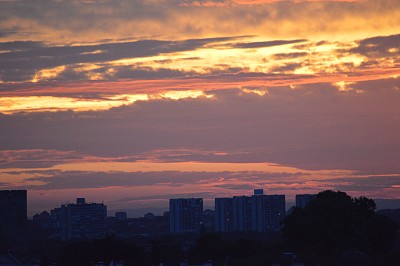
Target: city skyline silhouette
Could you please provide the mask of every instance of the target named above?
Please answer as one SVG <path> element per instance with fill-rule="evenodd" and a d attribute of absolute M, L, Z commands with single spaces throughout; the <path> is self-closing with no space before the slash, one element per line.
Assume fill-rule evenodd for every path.
<path fill-rule="evenodd" d="M 27 191 L 28 227 L 33 218 L 64 206 L 70 206 L 71 213 L 77 197 L 108 207 L 106 217 L 122 212 L 136 226 L 118 228 L 118 221 L 110 225 L 113 231 L 128 227 L 131 234 L 144 232 L 139 227 L 144 226 L 152 232 L 168 228 L 164 212 L 169 211 L 169 200 L 175 198 L 201 198 L 204 210 L 210 218 L 217 199 L 251 195 L 254 189 L 264 189 L 264 195 L 285 195 L 285 211 L 295 205 L 297 194 L 317 194 L 323 191 L 344 191 L 351 199 L 363 197 L 374 200 L 377 212 L 400 207 L 400 2 L 392 0 L 133 0 L 40 0 L 34 1 L 0 0 L 0 191 Z M 257 239 L 234 242 L 207 235 L 194 241 L 193 263 L 206 264 L 203 254 L 215 254 L 204 243 L 211 239 L 230 254 L 247 246 L 268 261 L 267 254 L 277 258 L 280 248 L 264 253 Z M 270 212 L 266 211 L 251 226 L 261 231 L 273 225 L 264 223 Z M 248 207 L 252 204 L 261 209 L 271 203 L 260 199 L 256 204 L 244 196 L 240 204 Z M 123 244 L 108 239 L 93 245 L 121 245 L 121 250 L 133 250 Z M 66 247 L 65 253 L 58 250 L 68 260 L 76 247 Z M 175 263 L 180 251 L 160 240 L 171 249 Z M 150 212 L 157 218 L 146 225 L 142 223 Z M 33 229 L 32 238 L 40 242 L 39 230 Z M 373 245 L 364 245 L 372 260 Z M 354 235 L 346 242 L 355 243 L 361 240 Z M 219 203 L 230 209 L 230 199 Z M 311 257 L 309 250 L 297 251 Z M 289 251 L 286 260 L 293 260 L 292 256 Z M 312 215 L 307 212 L 297 215 Z"/>

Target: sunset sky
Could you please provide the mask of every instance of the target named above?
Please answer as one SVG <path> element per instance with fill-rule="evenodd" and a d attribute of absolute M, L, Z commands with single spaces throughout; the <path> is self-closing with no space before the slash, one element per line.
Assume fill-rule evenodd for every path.
<path fill-rule="evenodd" d="M 105 203 L 112 215 L 114 210 L 166 208 L 171 197 L 203 197 L 207 206 L 212 206 L 215 197 L 250 195 L 254 188 L 263 188 L 267 194 L 286 194 L 287 201 L 293 201 L 295 194 L 314 193 L 327 189 L 342 190 L 353 196 L 400 199 L 400 0 L 346 0 L 338 1 L 298 0 L 290 1 L 268 0 L 45 0 L 0 0 L 0 189 L 28 189 L 30 215 L 74 201 L 76 197 L 86 197 L 88 201 Z"/>

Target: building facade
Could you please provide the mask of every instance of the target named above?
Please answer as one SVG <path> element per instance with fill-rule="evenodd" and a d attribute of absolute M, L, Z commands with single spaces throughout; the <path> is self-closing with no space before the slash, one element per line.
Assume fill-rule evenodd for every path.
<path fill-rule="evenodd" d="M 75 204 L 65 204 L 51 211 L 51 215 L 54 223 L 60 228 L 61 234 L 61 239 L 66 240 L 81 238 L 100 239 L 105 237 L 105 232 L 107 213 L 107 208 L 102 202 L 101 204 L 95 203 L 86 203 L 85 198 L 78 198 Z"/>
<path fill-rule="evenodd" d="M 238 232 L 247 232 L 252 231 L 252 218 L 253 220 L 252 211 L 252 201 L 251 197 L 245 196 L 234 196 L 232 202 L 233 200 L 233 231 Z"/>
<path fill-rule="evenodd" d="M 220 232 L 265 232 L 280 231 L 281 227 L 281 222 L 285 215 L 285 195 L 264 195 L 262 189 L 256 189 L 253 196 L 236 196 L 232 198 L 215 198 L 215 231 Z"/>
<path fill-rule="evenodd" d="M 23 235 L 26 227 L 27 219 L 27 190 L 2 190 L 0 193 L 0 236 L 5 237 L 11 239 L 15 237 Z"/>
<path fill-rule="evenodd" d="M 286 213 L 285 202 L 285 195 L 267 195 L 266 198 L 265 205 L 266 227 L 266 231 L 272 232 L 276 232 L 281 230 L 281 223 L 284 218 Z"/>
<path fill-rule="evenodd" d="M 308 205 L 310 201 L 314 200 L 316 198 L 316 194 L 299 194 L 295 196 L 296 202 L 296 207 L 303 208 L 304 208 Z"/>
<path fill-rule="evenodd" d="M 215 198 L 215 231 L 218 232 L 232 232 L 233 230 L 233 198 Z"/>
<path fill-rule="evenodd" d="M 170 233 L 199 232 L 201 228 L 202 224 L 203 208 L 203 198 L 179 198 L 177 199 L 170 199 L 169 205 L 170 225 Z"/>

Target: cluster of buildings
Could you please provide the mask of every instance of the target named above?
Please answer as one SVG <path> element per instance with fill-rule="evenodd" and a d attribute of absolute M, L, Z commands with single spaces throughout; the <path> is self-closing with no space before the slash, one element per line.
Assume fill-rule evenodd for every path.
<path fill-rule="evenodd" d="M 236 196 L 228 198 L 215 198 L 215 211 L 209 210 L 203 210 L 203 198 L 185 198 L 169 199 L 169 233 L 188 233 L 199 232 L 203 229 L 226 233 L 235 232 L 277 232 L 281 230 L 281 222 L 286 215 L 285 200 L 285 195 L 265 195 L 262 189 L 254 189 L 254 195 L 248 196 Z M 44 221 L 43 225 L 56 230 L 62 240 L 68 240 L 78 238 L 100 239 L 105 237 L 107 218 L 107 207 L 102 203 L 87 203 L 84 198 L 78 198 L 75 203 L 62 204 L 59 208 L 33 216 L 36 222 Z M 23 233 L 27 219 L 27 190 L 7 190 L 0 192 L 0 233 L 7 234 L 11 237 Z M 305 207 L 316 195 L 296 195 L 296 207 Z M 120 221 L 128 219 L 125 212 L 117 212 L 115 219 Z"/>
<path fill-rule="evenodd" d="M 102 203 L 86 203 L 85 198 L 78 198 L 75 204 L 64 204 L 59 207 L 52 210 L 50 217 L 42 217 L 46 214 L 37 215 L 38 220 L 49 218 L 51 222 L 48 226 L 59 231 L 61 239 L 66 240 L 77 238 L 105 238 L 105 223 L 107 216 L 107 207 Z M 6 239 L 13 240 L 18 237 L 26 234 L 27 214 L 27 190 L 2 190 L 0 193 L 0 236 Z"/>
<path fill-rule="evenodd" d="M 222 232 L 226 233 L 235 232 L 276 232 L 281 230 L 281 222 L 286 214 L 285 195 L 265 195 L 262 189 L 255 189 L 253 196 L 237 196 L 229 198 L 215 198 L 214 224 L 215 232 Z M 169 207 L 170 213 L 170 233 L 196 232 L 200 230 L 203 225 L 203 199 L 199 198 L 181 198 L 177 199 L 170 199 Z M 316 195 L 296 195 L 296 203 L 298 207 L 303 207 Z"/>

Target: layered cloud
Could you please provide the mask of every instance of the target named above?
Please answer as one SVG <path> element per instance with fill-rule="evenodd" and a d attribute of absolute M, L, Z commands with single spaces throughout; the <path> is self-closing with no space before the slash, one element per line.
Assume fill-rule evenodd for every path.
<path fill-rule="evenodd" d="M 345 73 L 352 72 L 357 74 L 366 69 L 372 69 L 377 72 L 381 69 L 394 68 L 393 72 L 398 70 L 399 35 L 393 35 L 357 40 L 356 45 L 352 42 L 307 42 L 307 40 L 274 40 L 258 42 L 254 42 L 254 37 L 230 37 L 195 39 L 176 41 L 149 40 L 77 46 L 71 45 L 59 46 L 49 45 L 39 42 L 3 42 L 0 46 L 0 75 L 3 83 L 2 87 L 13 86 L 8 82 L 81 81 L 89 80 L 148 79 L 193 77 L 225 74 L 246 73 L 302 74 Z M 299 46 L 295 43 L 304 43 Z M 25 87 L 33 85 L 28 83 Z"/>
<path fill-rule="evenodd" d="M 27 2 L 17 1 L 1 2 L 3 18 L 0 27 L 3 32 L 18 33 L 4 36 L 16 39 L 31 39 L 36 40 L 45 38 L 52 42 L 63 43 L 67 42 L 98 41 L 106 39 L 137 38 L 156 36 L 175 36 L 179 39 L 183 36 L 198 37 L 239 34 L 266 35 L 272 38 L 303 37 L 313 35 L 318 38 L 339 35 L 353 38 L 356 35 L 363 37 L 377 33 L 387 35 L 397 33 L 399 29 L 399 2 L 394 0 L 371 1 L 183 1 L 177 0 L 169 1 L 161 0 L 149 1 L 145 0 L 123 1 L 43 1 Z M 247 4 L 258 4 L 256 8 Z"/>
<path fill-rule="evenodd" d="M 398 78 L 385 80 L 362 82 L 349 85 L 345 91 L 335 84 L 326 83 L 298 86 L 294 89 L 289 87 L 216 91 L 212 92 L 214 97 L 187 98 L 179 100 L 165 99 L 138 102 L 132 105 L 99 112 L 76 112 L 38 113 L 0 116 L 2 128 L 0 144 L 5 150 L 22 149 L 51 149 L 77 152 L 100 157 L 118 157 L 138 155 L 156 150 L 169 150 L 172 160 L 201 161 L 274 162 L 286 165 L 293 165 L 300 168 L 337 169 L 377 169 L 394 172 L 398 171 L 398 153 L 400 129 L 397 122 L 400 116 L 398 105 L 400 94 L 398 87 Z M 180 148 L 197 151 L 216 151 L 222 153 L 190 154 L 177 154 L 174 158 L 172 150 Z M 161 154 L 159 159 L 168 161 L 169 159 Z M 264 90 L 264 94 L 252 93 Z M 373 106 L 381 106 L 378 112 Z"/>
<path fill-rule="evenodd" d="M 398 198 L 400 165 L 400 108 L 400 3 L 394 0 L 336 1 L 300 0 L 296 1 L 262 0 L 245 1 L 239 0 L 171 0 L 65 1 L 53 0 L 23 1 L 0 1 L 0 189 L 30 189 L 31 210 L 42 210 L 83 195 L 92 200 L 106 200 L 113 209 L 155 207 L 166 207 L 166 198 L 185 193 L 202 196 L 210 203 L 215 196 L 248 194 L 253 187 L 265 188 L 270 193 L 286 193 L 292 200 L 295 193 L 314 193 L 324 189 L 342 189 L 356 196 L 363 195 L 382 198 Z"/>
<path fill-rule="evenodd" d="M 256 42 L 248 36 L 211 38 L 176 41 L 167 41 L 153 40 L 74 46 L 62 46 L 46 45 L 40 42 L 2 42 L 0 72 L 3 83 L 0 83 L 0 112 L 9 113 L 24 111 L 52 111 L 72 109 L 76 111 L 103 110 L 133 103 L 137 101 L 156 100 L 162 98 L 178 99 L 192 97 L 213 97 L 209 91 L 243 88 L 294 86 L 306 84 L 331 83 L 337 84 L 341 90 L 347 90 L 348 85 L 358 82 L 394 78 L 399 76 L 398 35 L 367 38 L 354 42 L 310 42 L 306 40 L 279 40 Z"/>

